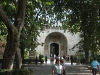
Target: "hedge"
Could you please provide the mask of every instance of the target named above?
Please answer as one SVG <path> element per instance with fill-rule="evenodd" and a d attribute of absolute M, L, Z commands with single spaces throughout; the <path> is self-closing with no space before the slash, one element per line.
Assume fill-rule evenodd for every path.
<path fill-rule="evenodd" d="M 30 70 L 26 69 L 16 69 L 12 70 L 6 69 L 1 69 L 0 71 L 0 75 L 30 75 Z"/>

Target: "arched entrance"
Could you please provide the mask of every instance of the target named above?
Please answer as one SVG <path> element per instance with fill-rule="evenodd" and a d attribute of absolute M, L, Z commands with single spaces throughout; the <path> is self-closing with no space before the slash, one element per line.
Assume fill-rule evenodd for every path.
<path fill-rule="evenodd" d="M 50 56 L 55 54 L 56 56 L 60 55 L 59 56 L 67 55 L 67 48 L 68 44 L 67 43 L 67 39 L 62 33 L 58 32 L 55 32 L 51 33 L 47 36 L 45 40 L 44 52 L 45 56 L 46 54 L 49 58 Z"/>
<path fill-rule="evenodd" d="M 57 57 L 59 54 L 59 45 L 56 43 L 51 43 L 50 46 L 50 56 L 55 54 Z"/>

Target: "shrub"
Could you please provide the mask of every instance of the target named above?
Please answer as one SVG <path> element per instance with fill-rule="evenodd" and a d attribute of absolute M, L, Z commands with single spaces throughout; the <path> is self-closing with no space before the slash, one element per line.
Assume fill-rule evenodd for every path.
<path fill-rule="evenodd" d="M 11 70 L 7 69 L 1 69 L 0 71 L 0 75 L 12 75 L 11 72 Z"/>
<path fill-rule="evenodd" d="M 0 75 L 30 75 L 30 71 L 27 69 L 16 69 L 12 70 L 6 69 L 1 69 L 0 71 Z"/>

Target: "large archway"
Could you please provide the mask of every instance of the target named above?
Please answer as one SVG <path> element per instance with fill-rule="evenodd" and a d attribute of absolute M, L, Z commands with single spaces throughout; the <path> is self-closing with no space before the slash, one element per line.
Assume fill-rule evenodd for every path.
<path fill-rule="evenodd" d="M 59 45 L 56 43 L 51 43 L 50 46 L 50 56 L 54 55 L 58 56 L 59 54 Z"/>
<path fill-rule="evenodd" d="M 49 58 L 50 56 L 55 54 L 56 56 L 60 55 L 59 56 L 67 55 L 68 43 L 67 45 L 68 41 L 67 43 L 67 38 L 65 37 L 63 33 L 57 32 L 53 32 L 51 33 L 47 36 L 45 40 L 44 52 L 45 56 L 46 54 Z"/>

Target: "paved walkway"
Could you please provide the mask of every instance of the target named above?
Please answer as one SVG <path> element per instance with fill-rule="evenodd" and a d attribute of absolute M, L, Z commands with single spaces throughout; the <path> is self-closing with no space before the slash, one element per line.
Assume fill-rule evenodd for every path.
<path fill-rule="evenodd" d="M 43 65 L 37 64 L 39 65 L 33 64 L 24 64 L 25 69 L 26 68 L 29 68 L 31 72 L 31 75 L 52 75 L 51 71 L 52 67 L 52 64 L 50 63 L 46 63 L 48 64 L 41 64 Z M 75 62 L 72 66 L 70 63 L 65 63 L 66 71 L 66 75 L 92 75 L 91 72 L 91 70 L 89 70 L 87 65 L 81 65 L 83 64 L 78 65 L 77 66 Z M 96 74 L 99 75 L 100 75 L 100 73 Z"/>
<path fill-rule="evenodd" d="M 92 75 L 91 72 L 92 71 L 88 69 L 87 66 L 88 65 L 82 65 L 82 64 L 80 65 L 76 65 L 75 62 L 72 66 L 70 63 L 66 63 L 65 67 L 66 65 L 66 75 Z M 37 64 L 39 65 L 31 64 L 26 64 L 25 67 L 28 67 L 31 71 L 31 75 L 52 75 L 51 71 L 52 67 L 52 64 L 41 64 L 43 65 Z M 97 75 L 99 75 L 98 73 Z"/>

